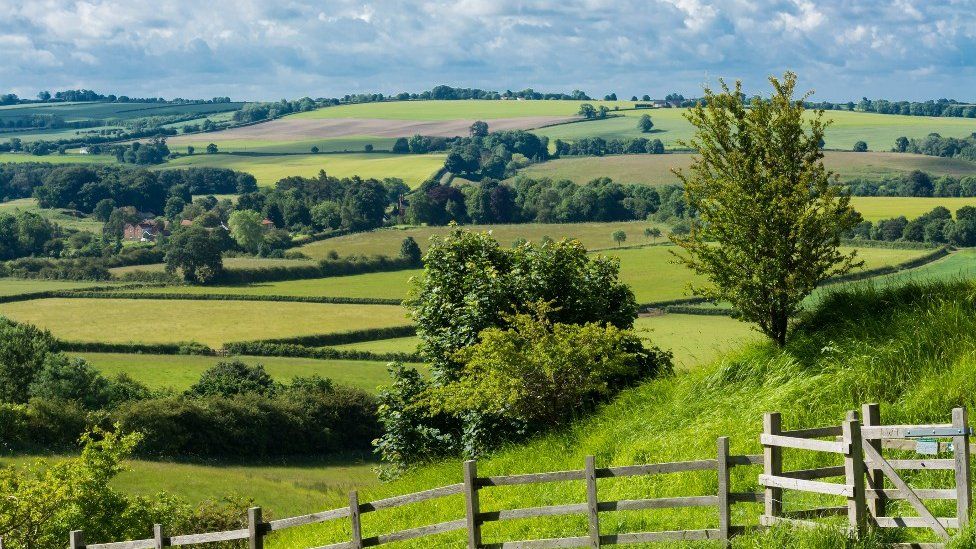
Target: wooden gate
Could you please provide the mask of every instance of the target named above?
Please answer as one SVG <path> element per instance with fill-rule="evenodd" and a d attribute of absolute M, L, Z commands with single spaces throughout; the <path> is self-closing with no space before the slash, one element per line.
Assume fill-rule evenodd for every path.
<path fill-rule="evenodd" d="M 881 528 L 927 528 L 944 540 L 949 539 L 949 530 L 967 527 L 971 505 L 970 432 L 966 410 L 960 407 L 953 410 L 951 423 L 923 425 L 886 425 L 881 423 L 878 404 L 865 404 L 862 409 L 864 421 L 862 426 L 856 411 L 850 411 L 843 425 L 786 431 L 780 429 L 779 413 L 767 414 L 761 441 L 764 446 L 764 474 L 759 478 L 766 491 L 766 508 L 762 521 L 764 525 L 786 522 L 803 525 L 817 525 L 809 519 L 831 515 L 847 515 L 851 530 L 860 534 L 868 524 Z M 782 468 L 782 448 L 834 453 L 844 456 L 843 465 L 785 472 Z M 782 494 L 784 489 L 846 497 L 847 505 L 843 507 L 826 507 L 790 512 L 782 511 Z M 951 471 L 954 488 L 922 488 L 910 485 L 903 471 Z M 955 517 L 937 517 L 925 504 L 925 500 L 956 500 Z M 893 501 L 906 501 L 917 515 L 899 516 L 890 513 Z M 892 451 L 913 455 L 911 459 L 890 457 Z M 843 476 L 843 483 L 813 480 Z M 952 454 L 952 458 L 942 458 L 939 454 Z"/>

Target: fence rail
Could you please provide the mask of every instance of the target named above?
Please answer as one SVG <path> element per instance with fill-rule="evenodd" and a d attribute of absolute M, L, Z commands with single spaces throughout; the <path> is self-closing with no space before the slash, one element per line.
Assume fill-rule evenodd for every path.
<path fill-rule="evenodd" d="M 728 437 L 717 439 L 716 458 L 700 460 L 597 468 L 593 456 L 586 457 L 583 469 L 479 477 L 475 460 L 463 463 L 463 482 L 422 491 L 361 503 L 357 492 L 349 493 L 350 504 L 346 507 L 264 522 L 260 507 L 249 508 L 247 529 L 166 537 L 162 525 L 155 525 L 153 538 L 120 542 L 86 544 L 82 530 L 71 532 L 70 549 L 154 549 L 173 546 L 186 546 L 223 541 L 248 540 L 249 549 L 263 549 L 264 538 L 273 532 L 305 525 L 343 520 L 349 523 L 350 539 L 316 549 L 359 549 L 463 530 L 467 532 L 467 547 L 471 549 L 514 549 L 584 547 L 684 540 L 729 540 L 731 536 L 746 529 L 730 525 L 731 505 L 739 503 L 763 503 L 762 494 L 734 492 L 730 490 L 729 473 L 733 467 L 759 465 L 763 461 L 760 455 L 730 455 Z M 605 501 L 599 499 L 598 479 L 642 477 L 711 470 L 716 473 L 718 482 L 716 494 Z M 648 532 L 602 533 L 600 526 L 600 513 L 694 507 L 716 508 L 718 528 Z M 462 494 L 465 500 L 465 513 L 461 518 L 368 536 L 363 535 L 361 515 Z M 481 510 L 480 492 L 493 487 L 530 485 L 562 482 L 584 482 L 586 486 L 586 502 L 509 509 Z M 580 515 L 587 516 L 587 535 L 557 538 L 503 541 L 488 543 L 482 542 L 482 525 L 495 522 L 528 518 Z"/>

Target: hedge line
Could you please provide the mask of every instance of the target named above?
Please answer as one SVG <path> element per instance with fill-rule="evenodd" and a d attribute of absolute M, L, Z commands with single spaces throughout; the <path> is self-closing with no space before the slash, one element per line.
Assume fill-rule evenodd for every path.
<path fill-rule="evenodd" d="M 419 362 L 423 360 L 415 353 L 378 353 L 369 351 L 329 348 L 319 348 L 293 344 L 260 342 L 239 342 L 226 344 L 224 348 L 229 354 L 254 356 L 297 357 L 319 359 L 368 360 L 374 361 L 401 362 Z"/>
<path fill-rule="evenodd" d="M 290 344 L 309 347 L 320 347 L 377 340 L 416 336 L 416 326 L 410 325 L 408 326 L 398 326 L 382 328 L 375 328 L 332 333 L 293 337 L 228 343 L 224 346 L 229 348 L 233 345 L 257 343 L 262 344 Z"/>
<path fill-rule="evenodd" d="M 207 355 L 212 356 L 218 354 L 214 349 L 196 342 L 158 343 L 118 343 L 69 341 L 59 340 L 57 344 L 58 350 L 64 352 L 93 352 L 139 354 L 191 355 Z"/>
<path fill-rule="evenodd" d="M 674 306 L 668 306 L 663 309 L 668 313 L 673 314 L 705 315 L 712 316 L 735 316 L 735 310 L 730 308 L 718 307 L 699 307 L 680 305 L 676 305 Z"/>
<path fill-rule="evenodd" d="M 225 269 L 216 282 L 227 284 L 242 284 L 254 282 L 266 282 L 330 277 L 412 269 L 419 266 L 408 259 L 399 257 L 393 258 L 385 256 L 376 256 L 368 258 L 333 260 L 324 260 L 316 264 L 310 265 Z"/>
<path fill-rule="evenodd" d="M 71 297 L 78 292 L 94 292 L 116 290 L 119 286 L 96 286 L 88 288 L 83 288 L 75 290 L 49 290 L 19 294 L 0 296 L 0 303 L 7 303 L 39 299 L 65 297 Z M 143 284 L 139 285 L 134 285 L 129 287 L 154 287 L 160 285 L 154 284 Z"/>
<path fill-rule="evenodd" d="M 846 246 L 869 248 L 900 249 L 918 250 L 921 249 L 934 249 L 942 247 L 938 244 L 925 242 L 899 241 L 888 241 L 857 239 L 843 239 L 842 244 Z"/>
<path fill-rule="evenodd" d="M 63 292 L 55 297 L 78 298 L 125 299 L 179 300 L 253 301 L 278 302 L 300 302 L 334 304 L 391 305 L 399 305 L 403 302 L 399 299 L 383 298 L 332 297 L 324 296 L 288 296 L 274 295 L 220 294 L 168 293 L 136 292 L 87 291 Z"/>
<path fill-rule="evenodd" d="M 306 235 L 292 240 L 292 247 L 299 247 L 310 243 L 329 239 L 347 235 L 352 233 L 353 231 L 346 229 L 338 229 L 336 230 L 326 231 L 309 235 Z"/>

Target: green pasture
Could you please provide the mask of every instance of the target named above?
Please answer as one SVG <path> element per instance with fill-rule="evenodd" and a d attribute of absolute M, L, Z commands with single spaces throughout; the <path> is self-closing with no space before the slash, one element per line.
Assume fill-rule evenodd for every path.
<path fill-rule="evenodd" d="M 196 155 L 202 153 L 210 143 L 216 144 L 220 152 L 276 154 L 309 154 L 313 146 L 319 148 L 320 153 L 335 153 L 339 152 L 362 153 L 366 145 L 372 145 L 375 151 L 390 151 L 396 139 L 391 138 L 364 136 L 294 140 L 222 139 L 218 133 L 193 134 L 168 140 L 168 146 L 172 152 L 187 153 L 187 146 L 194 146 Z"/>
<path fill-rule="evenodd" d="M 576 115 L 581 103 L 587 102 L 597 106 L 602 104 L 613 110 L 615 106 L 623 109 L 632 108 L 633 103 L 628 101 L 607 102 L 602 101 L 546 100 L 517 101 L 513 100 L 450 100 L 440 101 L 431 100 L 427 101 L 404 101 L 355 104 L 324 108 L 292 115 L 293 118 L 362 118 L 408 120 L 434 120 L 479 119 L 485 120 L 535 116 L 547 116 L 570 117 Z"/>
<path fill-rule="evenodd" d="M 389 383 L 388 364 L 381 361 L 320 359 L 284 357 L 261 357 L 243 356 L 221 357 L 186 355 L 131 354 L 115 353 L 71 353 L 85 359 L 108 377 L 123 373 L 156 390 L 169 388 L 179 391 L 185 390 L 197 382 L 204 371 L 220 361 L 239 360 L 251 365 L 261 364 L 272 377 L 278 381 L 287 383 L 296 377 L 306 377 L 314 375 L 332 379 L 338 383 L 359 388 L 372 393 L 379 387 Z"/>
<path fill-rule="evenodd" d="M 40 156 L 22 153 L 0 153 L 0 162 L 28 163 L 35 162 L 54 164 L 117 164 L 117 160 L 113 157 L 108 155 L 74 154 L 67 153 L 63 155 L 55 153 Z"/>
<path fill-rule="evenodd" d="M 939 206 L 947 207 L 954 215 L 956 210 L 964 206 L 976 206 L 976 197 L 852 197 L 852 206 L 867 220 L 875 221 L 882 219 L 904 216 L 909 219 L 913 219 Z"/>
<path fill-rule="evenodd" d="M 519 171 L 520 175 L 536 178 L 547 177 L 556 180 L 566 179 L 582 184 L 600 177 L 608 177 L 618 182 L 651 185 L 678 184 L 679 180 L 671 170 L 676 169 L 688 170 L 694 155 L 681 153 L 659 155 L 617 155 L 598 157 L 566 157 L 532 165 Z M 937 175 L 967 176 L 976 174 L 976 163 L 961 159 L 947 158 L 902 153 L 880 152 L 857 153 L 838 151 L 826 151 L 824 161 L 827 168 L 839 174 L 842 180 L 857 178 L 879 179 L 918 170 Z"/>
<path fill-rule="evenodd" d="M 400 299 L 404 297 L 409 278 L 423 272 L 418 269 L 332 277 L 317 279 L 309 279 L 255 283 L 243 285 L 216 285 L 204 286 L 186 285 L 146 288 L 135 288 L 129 291 L 134 293 L 250 295 L 302 296 L 323 297 L 378 298 Z"/>
<path fill-rule="evenodd" d="M 104 223 L 96 220 L 90 217 L 77 217 L 64 213 L 58 209 L 40 208 L 35 198 L 23 198 L 0 203 L 0 213 L 8 213 L 13 214 L 19 211 L 26 211 L 38 214 L 48 220 L 68 229 L 85 230 L 100 234 Z"/>
<path fill-rule="evenodd" d="M 310 260 L 292 259 L 260 258 L 261 257 L 230 257 L 228 258 L 223 258 L 223 267 L 228 270 L 239 269 L 283 267 L 289 267 L 307 265 L 313 264 Z M 156 264 L 136 265 L 117 267 L 109 269 L 112 274 L 117 276 L 136 271 L 157 272 L 161 272 L 165 270 L 165 264 L 160 263 Z"/>
<path fill-rule="evenodd" d="M 43 299 L 0 305 L 0 314 L 15 320 L 50 329 L 55 336 L 65 340 L 80 341 L 159 343 L 193 341 L 216 347 L 228 342 L 341 332 L 360 329 L 409 325 L 402 307 L 391 305 L 346 305 L 288 302 L 149 300 L 139 299 Z"/>
<path fill-rule="evenodd" d="M 260 185 L 270 186 L 285 177 L 292 176 L 313 177 L 323 170 L 330 175 L 338 177 L 387 178 L 401 178 L 409 185 L 415 186 L 427 179 L 443 165 L 445 154 L 405 155 L 386 153 L 340 153 L 334 154 L 258 155 L 226 154 L 198 154 L 178 158 L 161 165 L 158 169 L 171 169 L 191 167 L 206 167 L 225 168 L 247 172 L 253 174 Z"/>
<path fill-rule="evenodd" d="M 750 325 L 727 316 L 710 315 L 660 314 L 655 316 L 643 316 L 637 319 L 635 328 L 648 343 L 673 353 L 675 368 L 681 370 L 687 370 L 712 362 L 723 354 L 749 340 L 756 339 L 759 335 Z"/>
<path fill-rule="evenodd" d="M 842 111 L 827 111 L 824 118 L 833 121 L 825 136 L 826 147 L 830 149 L 850 150 L 857 141 L 865 141 L 871 151 L 889 151 L 898 137 L 921 138 L 933 132 L 949 137 L 965 137 L 974 131 L 973 121 L 965 118 L 937 117 L 923 117 Z M 685 109 L 621 110 L 622 117 L 553 126 L 533 131 L 538 134 L 547 136 L 552 140 L 574 141 L 584 137 L 601 137 L 605 139 L 643 137 L 660 139 L 669 149 L 678 146 L 678 141 L 688 141 L 693 135 L 694 129 L 684 117 Z M 641 133 L 636 126 L 636 118 L 643 114 L 649 114 L 654 122 L 654 129 L 649 133 Z"/>
<path fill-rule="evenodd" d="M 68 122 L 88 120 L 110 120 L 114 119 L 127 120 L 152 116 L 165 116 L 197 113 L 202 114 L 231 111 L 239 109 L 244 103 L 190 104 L 143 103 L 134 102 L 128 103 L 98 102 L 72 102 L 70 103 L 50 103 L 28 104 L 0 107 L 0 120 L 23 118 L 35 115 L 56 115 Z"/>
<path fill-rule="evenodd" d="M 554 239 L 573 238 L 580 240 L 587 249 L 600 249 L 615 246 L 610 234 L 617 230 L 624 230 L 627 235 L 626 245 L 654 243 L 643 236 L 644 228 L 657 226 L 666 234 L 666 225 L 649 222 L 628 221 L 624 222 L 599 222 L 552 224 L 540 224 L 470 225 L 463 228 L 473 231 L 490 230 L 503 247 L 520 238 L 535 242 L 547 237 Z M 325 258 L 329 251 L 335 250 L 342 257 L 353 255 L 396 255 L 404 238 L 412 236 L 424 251 L 427 247 L 429 238 L 434 235 L 444 236 L 452 230 L 448 227 L 423 227 L 380 229 L 370 232 L 352 234 L 315 242 L 298 248 L 305 254 L 316 259 Z"/>
<path fill-rule="evenodd" d="M 85 288 L 111 286 L 114 283 L 101 281 L 78 281 L 34 279 L 0 278 L 0 296 L 8 296 L 25 294 L 45 291 L 83 289 Z"/>
<path fill-rule="evenodd" d="M 335 346 L 335 348 L 343 349 L 368 351 L 378 353 L 411 353 L 416 352 L 420 340 L 418 336 L 405 337 L 359 342 Z"/>

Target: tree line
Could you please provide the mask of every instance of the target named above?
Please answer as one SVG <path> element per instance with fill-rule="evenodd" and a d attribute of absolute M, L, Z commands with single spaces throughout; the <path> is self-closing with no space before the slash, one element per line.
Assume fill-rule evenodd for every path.
<path fill-rule="evenodd" d="M 891 176 L 884 176 L 880 179 L 853 178 L 840 184 L 854 196 L 888 196 L 911 197 L 971 197 L 976 196 L 976 176 L 968 176 L 956 177 L 951 175 L 935 176 L 929 173 L 918 170 L 914 170 L 908 173 Z"/>
<path fill-rule="evenodd" d="M 969 103 L 963 103 L 953 99 L 946 99 L 930 100 L 922 102 L 914 101 L 896 101 L 884 99 L 877 99 L 873 100 L 863 97 L 858 102 L 850 101 L 844 103 L 822 102 L 806 102 L 807 108 L 829 110 L 842 110 L 883 114 L 890 114 L 914 116 L 951 117 L 976 118 L 976 105 Z"/>
<path fill-rule="evenodd" d="M 891 151 L 898 152 L 903 152 L 950 158 L 957 157 L 976 162 L 976 131 L 969 136 L 964 138 L 943 137 L 937 133 L 931 133 L 923 139 L 899 137 Z"/>
<path fill-rule="evenodd" d="M 934 244 L 949 244 L 962 247 L 976 246 L 976 207 L 965 206 L 956 210 L 954 218 L 949 209 L 940 206 L 910 221 L 904 215 L 874 222 L 864 220 L 845 234 L 849 238 L 883 241 L 923 242 Z"/>

